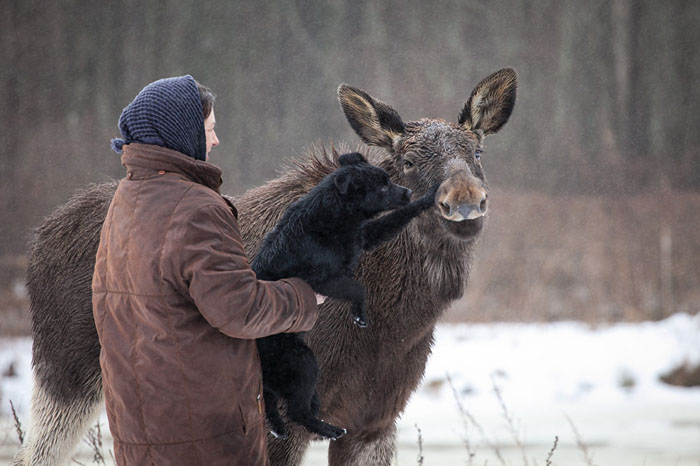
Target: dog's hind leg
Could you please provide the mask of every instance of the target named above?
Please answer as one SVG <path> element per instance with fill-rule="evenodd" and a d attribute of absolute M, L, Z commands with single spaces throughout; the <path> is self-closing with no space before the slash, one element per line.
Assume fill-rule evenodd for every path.
<path fill-rule="evenodd" d="M 320 413 L 321 404 L 317 390 L 314 390 L 314 392 L 310 402 L 310 406 L 312 414 L 316 417 L 318 417 Z"/>
<path fill-rule="evenodd" d="M 284 422 L 279 412 L 277 395 L 271 390 L 264 387 L 263 392 L 265 404 L 266 417 L 270 426 L 270 432 L 275 438 L 286 439 L 287 435 Z"/>
<path fill-rule="evenodd" d="M 13 466 L 62 466 L 67 464 L 77 444 L 100 413 L 103 403 L 101 384 L 101 379 L 97 381 L 87 397 L 84 393 L 70 400 L 60 400 L 50 394 L 35 377 L 32 397 L 30 427 L 23 444 L 12 462 Z"/>
<path fill-rule="evenodd" d="M 336 440 L 346 434 L 347 430 L 325 422 L 312 415 L 308 400 L 305 406 L 299 406 L 304 404 L 299 400 L 290 400 L 287 413 L 288 417 L 294 422 L 305 427 L 308 431 L 319 435 L 325 438 Z"/>

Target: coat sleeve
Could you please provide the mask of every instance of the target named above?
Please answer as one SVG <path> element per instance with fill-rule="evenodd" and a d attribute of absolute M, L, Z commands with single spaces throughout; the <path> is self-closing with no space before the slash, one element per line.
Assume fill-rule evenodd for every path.
<path fill-rule="evenodd" d="M 175 239 L 171 244 L 171 253 L 177 258 L 174 263 L 192 300 L 207 321 L 226 335 L 237 338 L 252 339 L 285 332 L 295 332 L 311 330 L 318 316 L 315 293 L 306 282 L 298 278 L 269 281 L 258 280 L 245 255 L 238 224 L 230 209 L 222 204 L 193 209 L 184 216 L 176 215 L 182 221 L 175 221 L 169 230 Z"/>

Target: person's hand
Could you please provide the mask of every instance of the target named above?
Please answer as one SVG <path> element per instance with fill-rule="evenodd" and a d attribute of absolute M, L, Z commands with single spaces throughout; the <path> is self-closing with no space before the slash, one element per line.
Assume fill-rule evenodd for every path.
<path fill-rule="evenodd" d="M 320 305 L 324 303 L 327 298 L 326 296 L 316 293 L 316 299 L 317 305 Z"/>

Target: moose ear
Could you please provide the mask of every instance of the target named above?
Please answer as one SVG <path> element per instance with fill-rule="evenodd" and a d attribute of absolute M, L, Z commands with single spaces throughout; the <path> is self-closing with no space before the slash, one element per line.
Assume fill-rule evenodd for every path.
<path fill-rule="evenodd" d="M 343 166 L 358 164 L 363 163 L 367 163 L 367 160 L 359 153 L 355 152 L 353 153 L 348 153 L 344 154 L 339 157 L 339 161 L 340 165 L 345 165 Z"/>
<path fill-rule="evenodd" d="M 516 98 L 517 76 L 514 68 L 506 68 L 492 74 L 483 80 L 476 86 L 460 114 L 458 123 L 471 130 L 482 130 L 484 134 L 496 133 L 508 120 L 512 112 Z"/>
<path fill-rule="evenodd" d="M 353 129 L 365 143 L 386 148 L 391 148 L 395 139 L 403 133 L 405 129 L 404 124 L 396 111 L 388 105 L 376 100 L 366 93 L 358 89 L 351 87 L 341 83 L 337 91 L 339 100 L 348 121 Z"/>
<path fill-rule="evenodd" d="M 333 180 L 340 193 L 344 195 L 348 192 L 351 180 L 351 177 L 344 173 L 340 173 Z"/>

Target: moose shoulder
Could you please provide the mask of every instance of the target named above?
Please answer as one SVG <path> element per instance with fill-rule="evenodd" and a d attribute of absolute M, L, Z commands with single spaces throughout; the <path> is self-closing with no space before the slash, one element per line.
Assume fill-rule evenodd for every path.
<path fill-rule="evenodd" d="M 516 73 L 510 68 L 493 73 L 476 86 L 454 122 L 428 118 L 405 123 L 394 109 L 360 90 L 342 84 L 338 90 L 339 101 L 351 126 L 364 142 L 379 149 L 365 151 L 372 162 L 386 170 L 393 182 L 410 188 L 417 199 L 438 183 L 437 207 L 412 221 L 398 237 L 362 257 L 355 276 L 367 287 L 369 328 L 361 330 L 348 319 L 347 305 L 331 300 L 325 303 L 319 321 L 306 337 L 317 358 L 322 372 L 318 387 L 324 420 L 347 427 L 348 434 L 329 445 L 330 465 L 389 465 L 393 457 L 396 420 L 421 379 L 430 350 L 435 323 L 451 302 L 463 293 L 474 251 L 488 208 L 488 188 L 480 161 L 485 136 L 498 131 L 511 116 L 516 94 Z M 92 317 L 90 285 L 101 225 L 116 184 L 96 185 L 76 195 L 38 228 L 33 244 L 28 272 L 28 285 L 32 313 L 34 389 L 32 400 L 33 427 L 14 462 L 19 465 L 60 464 L 67 459 L 101 406 L 102 393 L 98 341 Z M 239 221 L 248 256 L 252 259 L 266 233 L 272 229 L 288 205 L 297 200 L 337 167 L 337 154 L 318 150 L 300 161 L 284 175 L 233 200 L 239 212 Z M 273 465 L 299 465 L 311 436 L 302 428 L 292 427 L 288 441 L 269 438 L 270 459 Z"/>

